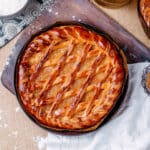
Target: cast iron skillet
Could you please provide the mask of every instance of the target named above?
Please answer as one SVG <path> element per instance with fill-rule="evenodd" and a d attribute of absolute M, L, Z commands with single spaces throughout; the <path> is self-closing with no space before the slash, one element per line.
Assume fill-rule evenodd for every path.
<path fill-rule="evenodd" d="M 79 22 L 74 22 L 70 21 L 72 22 L 58 22 L 50 26 L 43 29 L 37 33 L 32 36 L 31 37 L 26 43 L 21 51 L 18 56 L 15 66 L 14 83 L 15 90 L 18 101 L 23 110 L 29 118 L 39 126 L 45 129 L 53 131 L 57 131 L 57 130 L 52 128 L 48 126 L 43 124 L 40 122 L 33 116 L 27 111 L 22 102 L 19 94 L 17 84 L 18 86 L 18 77 L 17 72 L 18 74 L 18 69 L 19 63 L 29 42 L 35 37 L 44 32 L 54 27 L 56 27 L 64 25 L 79 25 L 87 28 L 92 31 L 94 31 L 98 34 L 102 36 L 115 45 L 119 53 L 122 58 L 125 70 L 125 77 L 122 90 L 120 93 L 120 94 L 117 99 L 112 108 L 108 113 L 102 122 L 101 122 L 99 127 L 108 121 L 113 115 L 117 110 L 121 103 L 126 93 L 128 85 L 128 71 L 126 58 L 124 54 L 123 50 L 120 49 L 118 45 L 114 42 L 114 40 L 105 33 L 102 32 L 95 27 L 94 27 L 90 25 Z M 65 129 L 60 133 L 65 133 L 65 134 L 69 133 L 70 135 L 70 131 L 73 131 L 72 134 L 79 132 L 83 132 L 82 131 L 72 130 L 65 130 Z M 85 130 L 84 132 L 86 132 Z M 66 132 L 63 132 L 64 131 Z"/>

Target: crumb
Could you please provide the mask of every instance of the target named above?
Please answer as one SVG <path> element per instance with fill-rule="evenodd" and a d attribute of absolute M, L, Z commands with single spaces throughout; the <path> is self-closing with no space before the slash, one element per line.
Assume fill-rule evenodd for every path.
<path fill-rule="evenodd" d="M 2 71 L 0 71 L 0 79 L 2 75 Z M 1 90 L 0 92 L 1 94 Z"/>
<path fill-rule="evenodd" d="M 76 17 L 74 16 L 72 16 L 72 18 L 74 21 Z"/>
<path fill-rule="evenodd" d="M 17 137 L 18 135 L 18 131 L 12 131 L 12 133 L 7 136 L 10 136 Z"/>
<path fill-rule="evenodd" d="M 78 19 L 79 22 L 81 22 L 81 19 Z"/>
<path fill-rule="evenodd" d="M 9 60 L 6 61 L 6 66 L 9 65 Z"/>
<path fill-rule="evenodd" d="M 17 112 L 21 111 L 20 110 L 20 107 L 18 107 L 14 110 Z"/>
<path fill-rule="evenodd" d="M 48 9 L 48 12 L 52 12 L 52 9 Z"/>
<path fill-rule="evenodd" d="M 5 123 L 4 126 L 4 128 L 7 128 L 8 126 L 9 125 Z"/>
<path fill-rule="evenodd" d="M 55 15 L 58 15 L 58 12 L 55 12 Z"/>

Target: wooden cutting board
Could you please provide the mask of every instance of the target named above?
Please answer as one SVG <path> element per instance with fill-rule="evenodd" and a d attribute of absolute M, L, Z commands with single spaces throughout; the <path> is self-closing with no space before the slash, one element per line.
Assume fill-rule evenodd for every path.
<path fill-rule="evenodd" d="M 11 56 L 9 58 L 9 62 L 7 66 L 5 68 L 2 74 L 2 82 L 4 86 L 8 89 L 14 94 L 15 94 L 14 82 L 14 74 L 16 61 L 19 54 L 25 45 L 32 37 L 33 36 L 44 29 L 49 27 L 56 23 L 57 22 L 73 22 L 71 21 L 81 22 L 85 24 L 87 24 L 96 28 L 102 32 L 108 34 L 124 51 L 128 61 L 128 63 L 133 63 L 146 61 L 150 61 L 150 50 L 139 41 L 132 35 L 106 14 L 97 8 L 91 1 L 85 0 L 56 0 L 56 2 L 53 6 L 52 8 L 47 8 L 49 9 L 42 12 L 44 13 L 40 16 L 26 28 L 20 37 L 13 49 L 12 52 Z"/>

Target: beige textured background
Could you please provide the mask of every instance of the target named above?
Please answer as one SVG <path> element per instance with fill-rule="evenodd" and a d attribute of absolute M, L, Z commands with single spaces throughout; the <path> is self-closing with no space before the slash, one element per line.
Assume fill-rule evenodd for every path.
<path fill-rule="evenodd" d="M 45 130 L 40 128 L 31 121 L 23 112 L 20 108 L 20 107 L 15 96 L 11 94 L 8 90 L 3 87 L 1 83 L 0 84 L 0 150 L 38 150 L 38 143 L 35 139 L 39 137 L 46 137 L 48 132 L 48 131 Z M 141 41 L 145 44 L 150 47 L 150 41 L 146 36 L 142 28 L 138 18 L 136 6 L 136 0 L 132 0 L 130 4 L 119 9 L 111 9 L 101 8 L 109 15 L 116 20 L 130 32 Z M 17 37 L 4 47 L 0 49 L 0 75 L 5 65 L 6 61 L 6 60 L 10 53 L 12 48 L 19 37 L 19 34 Z"/>

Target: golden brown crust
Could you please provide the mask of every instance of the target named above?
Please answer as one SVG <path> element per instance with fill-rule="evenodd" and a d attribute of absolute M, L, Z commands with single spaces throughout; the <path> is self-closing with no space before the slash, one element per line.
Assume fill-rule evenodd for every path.
<path fill-rule="evenodd" d="M 150 0 L 140 0 L 140 9 L 141 15 L 142 15 L 144 20 L 150 30 Z"/>
<path fill-rule="evenodd" d="M 148 73 L 146 79 L 146 85 L 149 91 L 150 91 L 150 73 Z"/>
<path fill-rule="evenodd" d="M 85 131 L 94 130 L 103 121 L 116 102 L 122 91 L 126 74 L 122 58 L 115 45 L 111 43 L 103 37 L 79 25 L 71 25 L 69 26 L 63 26 L 55 27 L 35 37 L 27 46 L 19 62 L 17 78 L 18 80 L 18 92 L 22 103 L 26 111 L 38 121 L 42 126 L 46 126 L 52 129 L 59 130 Z"/>

